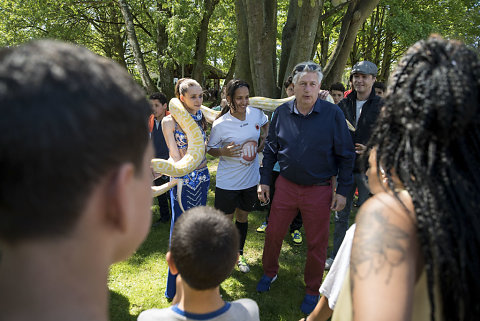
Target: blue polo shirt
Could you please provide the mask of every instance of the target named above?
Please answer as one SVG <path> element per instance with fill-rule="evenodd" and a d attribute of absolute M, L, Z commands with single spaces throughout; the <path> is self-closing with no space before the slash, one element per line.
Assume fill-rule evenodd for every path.
<path fill-rule="evenodd" d="M 355 155 L 353 142 L 345 121 L 344 114 L 338 106 L 318 98 L 311 113 L 305 116 L 296 112 L 295 104 L 296 100 L 285 103 L 277 108 L 271 122 L 264 151 L 263 165 L 260 169 L 261 178 L 259 183 L 270 185 L 272 168 L 277 160 L 280 166 L 280 175 L 293 182 L 300 185 L 314 185 L 328 180 L 333 176 L 338 176 L 338 182 L 337 193 L 345 196 L 353 183 L 353 170 Z"/>

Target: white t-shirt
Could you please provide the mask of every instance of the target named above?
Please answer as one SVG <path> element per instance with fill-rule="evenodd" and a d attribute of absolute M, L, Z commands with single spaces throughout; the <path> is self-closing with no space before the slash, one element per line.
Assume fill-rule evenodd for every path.
<path fill-rule="evenodd" d="M 356 224 L 353 224 L 347 231 L 333 263 L 327 275 L 320 288 L 320 293 L 328 298 L 328 302 L 330 309 L 334 310 L 338 298 L 343 285 L 345 276 L 350 264 L 350 257 L 354 234 L 355 232 Z"/>
<path fill-rule="evenodd" d="M 216 178 L 216 187 L 228 190 L 238 190 L 250 188 L 258 184 L 260 178 L 259 171 L 259 163 L 257 155 L 258 140 L 260 136 L 260 128 L 268 122 L 268 118 L 261 110 L 248 106 L 246 110 L 246 116 L 244 122 L 232 116 L 229 112 L 214 121 L 209 140 L 207 145 L 207 149 L 216 148 L 221 148 L 233 142 L 242 146 L 242 154 L 238 157 L 220 157 Z"/>
<path fill-rule="evenodd" d="M 225 306 L 216 311 L 205 314 L 197 314 L 189 313 L 179 309 L 177 305 L 162 309 L 153 309 L 147 310 L 139 314 L 137 321 L 158 321 L 199 320 L 222 321 L 259 321 L 259 308 L 255 301 L 248 299 L 240 299 L 229 303 L 231 302 L 226 302 Z"/>
<path fill-rule="evenodd" d="M 362 110 L 363 106 L 367 100 L 356 100 L 356 126 L 358 123 L 358 121 L 361 115 Z"/>

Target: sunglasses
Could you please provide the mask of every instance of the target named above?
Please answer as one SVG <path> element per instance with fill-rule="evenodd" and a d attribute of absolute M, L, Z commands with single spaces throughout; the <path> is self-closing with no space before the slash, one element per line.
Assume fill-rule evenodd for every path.
<path fill-rule="evenodd" d="M 304 71 L 305 68 L 308 68 L 310 72 L 311 71 L 315 71 L 321 69 L 319 65 L 315 64 L 300 64 L 302 65 L 297 65 L 294 70 L 294 74 Z"/>

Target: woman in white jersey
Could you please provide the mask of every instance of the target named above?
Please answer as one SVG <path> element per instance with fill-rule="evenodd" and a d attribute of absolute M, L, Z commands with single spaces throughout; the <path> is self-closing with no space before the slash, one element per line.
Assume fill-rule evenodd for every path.
<path fill-rule="evenodd" d="M 235 215 L 235 223 L 240 235 L 240 257 L 238 263 L 239 270 L 244 273 L 249 272 L 249 267 L 243 255 L 243 251 L 248 229 L 248 214 L 252 209 L 257 198 L 256 188 L 260 178 L 259 173 L 259 162 L 257 153 L 262 150 L 268 130 L 268 117 L 260 110 L 249 106 L 249 84 L 242 80 L 234 79 L 227 84 L 226 91 L 226 96 L 228 103 L 222 110 L 220 115 L 213 124 L 207 148 L 209 154 L 220 158 L 216 177 L 215 208 L 220 209 L 232 219 Z"/>

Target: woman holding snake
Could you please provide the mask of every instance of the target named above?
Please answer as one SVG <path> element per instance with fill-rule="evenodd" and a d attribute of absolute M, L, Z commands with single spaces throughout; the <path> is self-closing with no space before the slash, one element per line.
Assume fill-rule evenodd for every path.
<path fill-rule="evenodd" d="M 214 156 L 220 157 L 217 171 L 215 197 L 215 208 L 220 209 L 232 220 L 235 214 L 235 223 L 240 235 L 240 255 L 238 263 L 239 270 L 244 273 L 249 272 L 249 267 L 243 255 L 243 251 L 248 229 L 248 213 L 252 210 L 257 198 L 256 188 L 260 178 L 259 171 L 259 162 L 257 153 L 263 149 L 268 129 L 268 117 L 260 110 L 249 106 L 249 84 L 242 80 L 234 79 L 227 84 L 226 91 L 227 104 L 213 124 L 209 141 L 207 147 L 208 153 Z"/>
<path fill-rule="evenodd" d="M 183 187 L 181 191 L 181 200 L 184 210 L 199 206 L 205 206 L 207 201 L 207 195 L 210 179 L 206 158 L 204 158 L 196 169 L 191 173 L 179 178 L 183 180 Z M 204 141 L 206 141 L 206 121 L 200 109 L 203 101 L 203 92 L 202 88 L 198 82 L 189 78 L 182 78 L 177 83 L 175 87 L 175 95 L 182 103 L 191 116 L 197 123 L 203 135 Z M 162 124 L 162 129 L 169 151 L 170 157 L 176 162 L 182 159 L 187 152 L 188 141 L 184 131 L 171 115 L 164 117 Z M 172 209 L 172 215 L 170 233 L 170 237 L 176 221 L 182 212 L 177 195 L 177 188 L 176 186 L 170 190 Z M 174 298 L 176 291 L 176 276 L 172 275 L 169 270 L 165 295 L 169 300 Z"/>

